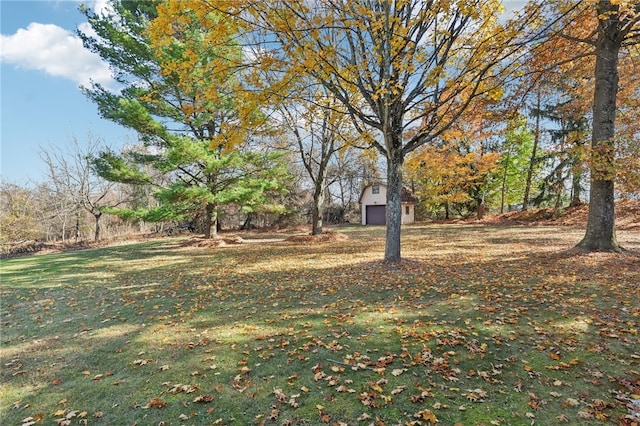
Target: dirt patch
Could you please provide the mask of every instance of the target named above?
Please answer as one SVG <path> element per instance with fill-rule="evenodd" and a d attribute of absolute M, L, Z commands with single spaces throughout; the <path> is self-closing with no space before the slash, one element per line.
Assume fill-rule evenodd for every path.
<path fill-rule="evenodd" d="M 326 243 L 331 242 L 344 241 L 350 239 L 347 235 L 337 232 L 330 231 L 325 229 L 322 234 L 316 235 L 307 234 L 305 235 L 293 235 L 286 238 L 285 241 L 288 242 L 315 244 Z"/>
<path fill-rule="evenodd" d="M 238 236 L 232 236 L 228 237 L 207 238 L 199 237 L 192 237 L 180 242 L 178 246 L 185 247 L 199 247 L 203 248 L 214 247 L 219 247 L 231 245 L 236 245 L 245 243 L 244 239 Z"/>

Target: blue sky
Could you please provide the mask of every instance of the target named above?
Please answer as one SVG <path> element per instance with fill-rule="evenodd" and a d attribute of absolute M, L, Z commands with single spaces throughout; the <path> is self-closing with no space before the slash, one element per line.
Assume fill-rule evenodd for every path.
<path fill-rule="evenodd" d="M 65 0 L 0 0 L 1 33 L 0 48 L 0 95 L 1 99 L 0 116 L 1 167 L 0 174 L 2 181 L 20 184 L 30 184 L 47 181 L 46 167 L 38 155 L 40 147 L 56 147 L 64 151 L 70 146 L 73 137 L 82 145 L 89 138 L 99 138 L 107 145 L 117 150 L 127 143 L 135 143 L 137 138 L 134 132 L 103 119 L 98 114 L 96 106 L 85 97 L 79 89 L 80 85 L 88 85 L 90 78 L 107 86 L 111 83 L 108 67 L 99 57 L 84 49 L 75 34 L 77 28 L 88 30 L 88 24 L 78 9 L 81 1 Z M 105 8 L 108 0 L 87 0 L 83 2 L 98 13 Z M 507 9 L 517 9 L 523 6 L 525 0 L 504 0 Z"/>
<path fill-rule="evenodd" d="M 79 85 L 88 85 L 90 78 L 108 85 L 111 81 L 108 68 L 99 57 L 84 49 L 75 34 L 76 27 L 86 27 L 86 19 L 78 11 L 79 1 L 41 0 L 0 0 L 1 32 L 0 56 L 1 60 L 0 81 L 1 166 L 0 173 L 2 181 L 23 184 L 46 181 L 46 167 L 38 155 L 39 147 L 53 146 L 66 150 L 74 136 L 81 145 L 89 138 L 101 138 L 106 146 L 118 148 L 137 139 L 133 132 L 101 118 L 98 114 L 96 106 L 80 92 Z M 106 5 L 103 1 L 85 1 L 88 6 L 98 11 Z"/>

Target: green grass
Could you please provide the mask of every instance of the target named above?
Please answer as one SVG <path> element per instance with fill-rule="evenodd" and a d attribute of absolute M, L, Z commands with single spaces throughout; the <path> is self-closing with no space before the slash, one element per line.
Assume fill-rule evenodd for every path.
<path fill-rule="evenodd" d="M 569 256 L 564 254 L 583 234 L 578 228 L 439 226 L 410 226 L 403 230 L 403 264 L 395 267 L 380 262 L 384 248 L 383 228 L 346 227 L 339 230 L 350 236 L 347 241 L 318 244 L 275 242 L 213 248 L 189 247 L 176 238 L 122 246 L 3 260 L 1 289 L 2 307 L 0 417 L 3 425 L 46 424 L 149 425 L 351 424 L 429 424 L 435 417 L 442 425 L 615 424 L 631 412 L 624 401 L 640 392 L 640 350 L 638 328 L 640 313 L 640 260 L 636 254 Z M 621 231 L 617 238 L 629 249 L 640 250 L 639 236 Z"/>

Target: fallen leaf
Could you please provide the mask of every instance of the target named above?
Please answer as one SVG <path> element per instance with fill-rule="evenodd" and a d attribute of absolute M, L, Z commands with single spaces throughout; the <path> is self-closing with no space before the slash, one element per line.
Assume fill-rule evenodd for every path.
<path fill-rule="evenodd" d="M 195 403 L 208 403 L 214 400 L 214 396 L 210 394 L 206 394 L 198 396 L 192 401 Z"/>
<path fill-rule="evenodd" d="M 578 400 L 572 398 L 568 398 L 563 402 L 563 406 L 568 407 L 574 407 L 579 405 L 580 404 Z"/>
<path fill-rule="evenodd" d="M 147 408 L 163 408 L 167 406 L 167 403 L 163 400 L 159 398 L 155 397 L 157 398 L 153 398 L 147 402 L 146 407 Z"/>

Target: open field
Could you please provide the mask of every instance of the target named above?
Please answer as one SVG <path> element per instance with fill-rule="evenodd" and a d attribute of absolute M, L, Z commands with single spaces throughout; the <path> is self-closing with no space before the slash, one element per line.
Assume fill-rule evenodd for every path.
<path fill-rule="evenodd" d="M 403 230 L 403 263 L 399 268 L 381 263 L 385 229 L 355 226 L 338 229 L 349 238 L 322 243 L 274 241 L 269 234 L 258 236 L 270 241 L 218 247 L 196 247 L 186 239 L 164 239 L 135 244 L 3 260 L 1 288 L 2 308 L 0 416 L 3 425 L 41 424 L 152 425 L 315 425 L 319 424 L 378 425 L 414 424 L 471 425 L 637 424 L 640 420 L 640 237 L 638 230 L 617 232 L 620 243 L 632 251 L 624 255 L 599 254 L 572 256 L 564 254 L 584 235 L 581 228 L 460 225 L 415 225 Z"/>

